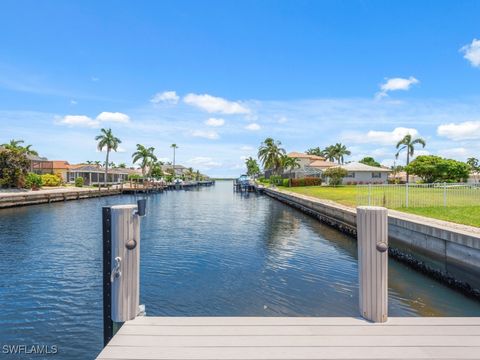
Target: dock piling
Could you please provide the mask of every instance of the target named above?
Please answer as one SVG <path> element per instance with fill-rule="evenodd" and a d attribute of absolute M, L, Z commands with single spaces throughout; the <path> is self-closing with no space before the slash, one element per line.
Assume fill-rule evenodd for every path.
<path fill-rule="evenodd" d="M 359 302 L 360 314 L 366 319 L 375 322 L 386 322 L 388 318 L 388 210 L 382 207 L 366 206 L 357 207 L 358 260 L 359 282 Z"/>

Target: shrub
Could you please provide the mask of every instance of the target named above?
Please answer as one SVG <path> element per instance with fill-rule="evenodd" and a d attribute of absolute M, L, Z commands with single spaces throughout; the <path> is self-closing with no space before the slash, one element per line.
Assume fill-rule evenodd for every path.
<path fill-rule="evenodd" d="M 78 187 L 83 187 L 84 185 L 84 181 L 83 177 L 77 177 L 75 180 L 75 186 Z"/>
<path fill-rule="evenodd" d="M 333 167 L 326 170 L 325 170 L 324 174 L 329 180 L 329 185 L 336 186 L 341 184 L 344 177 L 348 175 L 348 171 L 340 167 Z"/>
<path fill-rule="evenodd" d="M 40 188 L 42 185 L 42 178 L 41 176 L 34 173 L 28 173 L 26 177 L 25 178 L 25 187 L 29 189 L 35 190 Z"/>
<path fill-rule="evenodd" d="M 290 179 L 283 179 L 283 184 L 281 184 L 285 187 L 290 187 Z"/>
<path fill-rule="evenodd" d="M 281 186 L 283 184 L 283 180 L 281 176 L 272 175 L 269 179 L 270 184 L 276 185 L 277 186 Z"/>
<path fill-rule="evenodd" d="M 30 163 L 27 158 L 25 153 L 19 150 L 5 149 L 0 149 L 0 187 L 17 187 L 19 188 L 24 187 L 27 174 L 30 167 Z"/>
<path fill-rule="evenodd" d="M 62 184 L 62 180 L 60 176 L 49 174 L 43 174 L 42 176 L 41 174 L 42 185 L 45 186 L 59 186 Z"/>
<path fill-rule="evenodd" d="M 307 178 L 293 179 L 292 178 L 291 185 L 292 187 L 311 186 L 318 186 L 322 184 L 322 180 L 321 178 L 309 177 L 305 177 Z"/>

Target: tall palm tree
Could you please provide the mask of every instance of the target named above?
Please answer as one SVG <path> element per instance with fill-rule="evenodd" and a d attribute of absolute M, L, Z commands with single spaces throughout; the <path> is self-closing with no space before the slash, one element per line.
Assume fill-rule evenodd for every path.
<path fill-rule="evenodd" d="M 415 149 L 415 145 L 420 144 L 423 148 L 427 145 L 426 144 L 425 140 L 421 138 L 412 139 L 412 134 L 408 134 L 404 136 L 404 138 L 397 143 L 396 147 L 398 150 L 395 156 L 397 160 L 399 156 L 399 155 L 402 150 L 406 150 L 407 155 L 406 162 L 407 167 L 410 161 L 410 157 L 414 155 Z M 406 175 L 406 181 L 408 184 L 409 180 L 409 175 L 407 170 Z"/>
<path fill-rule="evenodd" d="M 297 168 L 300 168 L 301 166 L 298 158 L 290 157 L 286 155 L 283 155 L 281 160 L 282 164 L 282 168 L 289 171 L 289 177 L 291 178 L 292 169 L 293 170 Z"/>
<path fill-rule="evenodd" d="M 137 151 L 132 154 L 133 163 L 135 163 L 141 159 L 140 166 L 142 170 L 142 175 L 145 176 L 146 174 L 146 168 L 150 166 L 150 168 L 153 161 L 154 163 L 157 159 L 154 153 L 155 148 L 151 147 L 148 148 L 143 145 L 139 144 L 137 144 Z"/>
<path fill-rule="evenodd" d="M 97 168 L 99 168 L 101 164 L 101 161 L 97 161 L 99 160 L 95 161 L 94 160 L 94 164 L 95 164 Z"/>
<path fill-rule="evenodd" d="M 260 173 L 260 169 L 256 159 L 250 157 L 245 160 L 245 164 L 247 168 L 247 174 L 248 176 L 252 176 L 255 178 L 256 175 Z"/>
<path fill-rule="evenodd" d="M 174 143 L 170 146 L 173 150 L 173 174 L 174 178 L 176 174 L 175 168 L 175 164 L 176 150 L 178 148 L 177 144 Z"/>
<path fill-rule="evenodd" d="M 106 129 L 102 128 L 101 133 L 95 137 L 95 140 L 98 141 L 97 147 L 99 151 L 103 151 L 103 148 L 106 148 L 105 173 L 105 177 L 104 182 L 106 186 L 107 184 L 108 177 L 109 155 L 111 150 L 116 152 L 121 141 L 120 139 L 114 136 L 111 129 Z"/>
<path fill-rule="evenodd" d="M 89 165 L 95 163 L 93 161 L 89 160 L 87 160 L 86 163 L 87 164 Z"/>
<path fill-rule="evenodd" d="M 339 165 L 344 163 L 344 156 L 346 156 L 351 155 L 351 151 L 348 150 L 346 146 L 340 143 L 336 143 L 334 146 L 335 157 Z"/>
<path fill-rule="evenodd" d="M 285 149 L 281 148 L 281 141 L 276 141 L 272 138 L 266 138 L 261 144 L 258 151 L 258 157 L 261 162 L 264 169 L 270 169 L 277 174 L 281 168 L 281 161 L 282 157 L 285 153 Z"/>

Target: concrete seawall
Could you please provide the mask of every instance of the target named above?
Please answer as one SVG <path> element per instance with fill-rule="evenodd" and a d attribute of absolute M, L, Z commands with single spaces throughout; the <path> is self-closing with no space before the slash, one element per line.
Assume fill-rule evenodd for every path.
<path fill-rule="evenodd" d="M 471 227 L 389 210 L 389 253 L 394 257 L 448 284 L 480 299 L 480 228 Z M 342 231 L 356 236 L 356 209 L 333 202 L 290 192 L 273 189 L 265 189 L 265 194 L 309 214 L 330 225 Z"/>
<path fill-rule="evenodd" d="M 57 189 L 47 190 L 31 191 L 23 193 L 4 193 L 0 194 L 0 208 L 4 208 L 40 204 L 63 201 L 75 200 L 105 196 L 118 195 L 122 193 L 122 189 L 71 189 L 65 188 L 67 189 Z"/>

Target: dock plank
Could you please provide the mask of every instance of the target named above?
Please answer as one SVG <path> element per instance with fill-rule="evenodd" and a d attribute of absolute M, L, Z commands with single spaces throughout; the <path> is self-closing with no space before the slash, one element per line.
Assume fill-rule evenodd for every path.
<path fill-rule="evenodd" d="M 480 318 L 390 318 L 387 323 L 372 323 L 359 318 L 322 318 L 228 317 L 140 317 L 124 324 L 97 359 L 270 359 L 274 360 L 317 359 L 480 359 Z"/>

